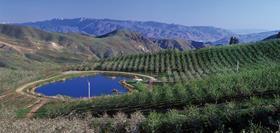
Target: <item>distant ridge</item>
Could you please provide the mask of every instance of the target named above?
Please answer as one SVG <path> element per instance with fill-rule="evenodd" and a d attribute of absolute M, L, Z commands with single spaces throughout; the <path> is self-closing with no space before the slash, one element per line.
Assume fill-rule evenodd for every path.
<path fill-rule="evenodd" d="M 162 49 L 164 50 L 167 49 L 176 49 L 180 51 L 191 50 L 202 48 L 207 46 L 202 42 L 198 42 L 189 40 L 177 39 L 161 39 L 149 38 L 145 37 L 140 34 L 136 32 L 130 31 L 127 29 L 118 29 L 114 31 L 106 34 L 105 35 L 97 36 L 97 38 L 106 38 L 113 37 L 117 36 L 125 38 L 130 38 L 128 39 L 143 43 L 147 43 L 153 45 L 155 45 L 151 43 L 154 43 Z"/>
<path fill-rule="evenodd" d="M 278 32 L 278 33 L 268 37 L 263 40 L 265 41 L 275 39 L 280 39 L 280 32 Z"/>
<path fill-rule="evenodd" d="M 113 36 L 117 36 L 115 35 L 122 36 L 140 36 L 138 37 L 142 36 L 142 35 L 136 32 L 131 31 L 127 29 L 117 29 L 113 31 L 105 34 L 103 35 L 97 36 L 97 38 L 103 38 Z"/>
<path fill-rule="evenodd" d="M 244 34 L 239 35 L 229 30 L 214 27 L 210 26 L 186 26 L 174 24 L 168 24 L 159 22 L 149 21 L 144 22 L 140 21 L 119 20 L 105 19 L 76 18 L 72 19 L 54 19 L 43 21 L 22 23 L 18 24 L 28 26 L 42 30 L 51 32 L 72 33 L 79 33 L 85 35 L 102 37 L 102 36 L 113 32 L 117 30 L 126 29 L 130 31 L 136 32 L 147 38 L 164 39 L 177 39 L 189 41 L 190 40 L 197 42 L 202 42 L 214 45 L 223 45 L 228 44 L 230 37 L 235 36 L 239 38 L 242 43 L 255 42 L 260 41 L 272 35 L 277 33 L 277 31 L 271 31 L 258 33 Z"/>
<path fill-rule="evenodd" d="M 197 41 L 202 42 L 211 42 L 219 40 L 223 38 L 228 37 L 235 35 L 231 31 L 219 28 L 208 26 L 186 26 L 174 24 L 169 24 L 157 22 L 149 21 L 145 22 L 137 21 L 127 21 L 107 19 L 100 19 L 78 18 L 73 19 L 55 19 L 37 22 L 23 23 L 19 25 L 31 26 L 32 27 L 47 31 L 56 32 L 77 32 L 96 36 L 100 36 L 111 32 L 120 29 L 127 29 L 131 31 L 137 32 L 144 36 L 148 38 L 165 39 L 176 39 L 180 38 L 180 39 Z"/>
<path fill-rule="evenodd" d="M 239 38 L 242 43 L 247 43 L 261 41 L 265 39 L 266 39 L 266 38 L 278 33 L 278 31 L 270 31 L 266 32 L 254 33 L 249 34 L 239 35 L 234 35 Z M 211 43 L 213 44 L 228 44 L 230 39 L 230 37 L 226 37 L 224 38 L 214 42 Z"/>

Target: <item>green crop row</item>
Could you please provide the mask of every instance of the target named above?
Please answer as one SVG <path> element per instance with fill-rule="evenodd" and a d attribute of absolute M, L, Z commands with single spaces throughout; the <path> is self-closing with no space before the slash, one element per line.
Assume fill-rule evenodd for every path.
<path fill-rule="evenodd" d="M 93 100 L 83 100 L 77 101 L 70 103 L 57 105 L 53 104 L 49 104 L 41 109 L 38 114 L 42 114 L 51 116 L 55 116 L 63 114 L 68 114 L 74 111 L 79 112 L 84 112 L 91 111 L 96 113 L 113 111 L 117 111 L 132 112 L 135 110 L 148 109 L 152 110 L 155 108 L 160 109 L 161 105 L 163 109 L 173 108 L 173 105 L 181 107 L 196 104 L 207 103 L 212 102 L 212 103 L 229 100 L 230 101 L 236 99 L 242 99 L 246 98 L 250 96 L 270 96 L 274 94 L 279 94 L 280 80 L 280 67 L 277 65 L 274 66 L 268 67 L 246 71 L 241 72 L 236 74 L 225 75 L 223 74 L 214 76 L 204 80 L 194 81 L 186 84 L 164 85 L 157 85 L 152 88 L 145 91 L 138 92 L 134 92 L 130 94 L 121 95 L 115 96 L 107 96 L 94 98 Z"/>
<path fill-rule="evenodd" d="M 242 68 L 247 67 L 253 66 L 257 64 L 263 64 L 267 62 L 279 62 L 280 58 L 279 51 L 280 53 L 280 40 L 271 40 L 273 41 L 260 42 L 255 44 L 239 45 L 223 47 L 215 47 L 205 48 L 193 51 L 179 52 L 180 51 L 171 50 L 163 51 L 158 53 L 150 54 L 145 54 L 131 55 L 119 57 L 115 57 L 99 61 L 91 64 L 85 65 L 77 66 L 66 68 L 66 70 L 92 70 L 92 69 L 112 71 L 122 71 L 144 73 L 154 75 L 156 75 L 160 77 L 161 80 L 169 82 L 185 82 L 186 80 L 203 79 L 208 76 L 219 73 L 224 73 L 235 72 Z M 166 76 L 159 76 L 164 74 Z"/>
<path fill-rule="evenodd" d="M 242 102 L 230 102 L 222 104 L 209 104 L 203 107 L 199 107 L 193 106 L 188 107 L 184 110 L 172 110 L 166 113 L 159 113 L 153 112 L 148 115 L 146 120 L 141 124 L 141 128 L 143 132 L 216 132 L 214 131 L 223 132 L 242 132 L 242 130 L 248 127 L 252 124 L 260 124 L 263 126 L 268 127 L 273 131 L 279 130 L 280 108 L 280 100 L 279 96 L 275 96 L 275 98 L 264 99 L 262 98 L 250 98 L 249 100 Z"/>

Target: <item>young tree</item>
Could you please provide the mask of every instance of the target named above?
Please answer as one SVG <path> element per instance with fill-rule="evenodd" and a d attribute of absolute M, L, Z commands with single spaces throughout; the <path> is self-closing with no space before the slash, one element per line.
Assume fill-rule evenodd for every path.
<path fill-rule="evenodd" d="M 280 38 L 280 32 L 278 32 L 277 37 L 278 38 Z"/>
<path fill-rule="evenodd" d="M 238 44 L 239 43 L 239 39 L 236 37 L 231 37 L 230 40 L 229 44 L 231 45 Z"/>

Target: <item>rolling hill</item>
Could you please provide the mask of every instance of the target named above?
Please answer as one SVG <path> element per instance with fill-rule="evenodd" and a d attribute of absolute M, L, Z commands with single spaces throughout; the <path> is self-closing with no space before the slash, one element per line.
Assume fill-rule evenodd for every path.
<path fill-rule="evenodd" d="M 106 58 L 120 55 L 124 55 L 144 53 L 152 53 L 167 49 L 177 49 L 181 51 L 189 50 L 194 49 L 205 47 L 203 43 L 198 42 L 181 40 L 177 39 L 168 39 L 162 40 L 147 38 L 138 33 L 127 30 L 116 30 L 107 34 L 99 36 L 94 37 L 83 34 L 73 33 L 54 33 L 43 31 L 29 27 L 22 26 L 8 25 L 0 25 L 0 50 L 1 66 L 9 66 L 6 64 L 15 64 L 10 61 L 15 60 L 24 64 L 28 61 L 45 62 L 63 63 L 68 62 L 75 63 L 82 62 L 86 60 L 94 60 L 102 58 Z"/>
<path fill-rule="evenodd" d="M 156 45 L 151 42 L 137 42 L 137 40 L 133 40 L 126 36 L 116 35 L 112 37 L 98 38 L 77 34 L 72 34 L 52 33 L 39 30 L 28 27 L 17 26 L 11 25 L 0 25 L 0 50 L 2 66 L 5 64 L 9 64 L 12 60 L 16 60 L 20 62 L 26 63 L 27 61 L 48 62 L 62 63 L 69 62 L 74 63 L 81 62 L 85 60 L 95 60 L 100 58 L 104 58 L 117 55 L 121 53 L 127 54 L 147 52 L 154 52 L 159 50 L 160 48 Z M 142 50 L 145 49 L 146 51 Z"/>
<path fill-rule="evenodd" d="M 201 42 L 192 41 L 188 41 L 180 39 L 152 39 L 153 42 L 157 44 L 157 45 L 163 49 L 176 49 L 180 51 L 192 50 L 202 48 L 207 47 L 207 45 Z"/>
<path fill-rule="evenodd" d="M 200 49 L 191 51 L 181 52 L 172 51 L 168 51 L 152 54 L 148 54 L 132 55 L 120 58 L 116 57 L 114 58 L 110 58 L 103 62 L 99 65 L 98 69 L 103 70 L 122 71 L 151 73 L 159 76 L 165 81 L 177 82 L 180 81 L 189 81 L 193 79 L 202 78 L 218 73 L 232 72 L 236 71 L 237 63 L 238 62 L 240 68 L 244 68 L 253 66 L 258 64 L 262 64 L 268 62 L 278 62 L 280 58 L 279 51 L 280 53 L 280 41 L 277 39 L 273 40 L 265 41 L 250 44 L 246 45 L 242 45 L 220 46 Z M 164 73 L 162 77 L 160 75 Z"/>
<path fill-rule="evenodd" d="M 143 44 L 147 44 L 147 46 L 145 47 L 156 46 L 160 48 L 160 50 L 176 49 L 180 51 L 192 50 L 202 48 L 207 46 L 207 45 L 201 42 L 192 41 L 188 41 L 180 39 L 161 39 L 147 38 L 143 36 L 139 33 L 130 31 L 126 29 L 120 29 L 103 35 L 95 37 L 98 38 L 106 38 L 110 40 L 111 39 L 116 37 L 116 36 L 124 38 L 128 38 L 129 40 L 133 40 L 137 42 L 139 42 Z M 148 53 L 148 49 L 144 49 L 142 48 L 143 51 L 147 51 Z"/>

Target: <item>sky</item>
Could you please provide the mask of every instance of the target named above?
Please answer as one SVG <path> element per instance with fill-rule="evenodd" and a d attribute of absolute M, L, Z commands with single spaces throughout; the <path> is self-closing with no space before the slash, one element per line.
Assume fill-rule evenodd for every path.
<path fill-rule="evenodd" d="M 56 18 L 75 18 L 82 17 L 103 19 L 104 18 L 124 20 L 153 21 L 156 21 L 168 23 L 179 24 L 189 26 L 212 26 L 229 29 L 254 29 L 273 30 L 280 29 L 280 0 L 0 0 L 0 23 L 17 23 L 35 21 L 46 20 Z"/>

